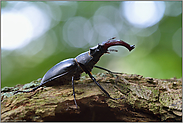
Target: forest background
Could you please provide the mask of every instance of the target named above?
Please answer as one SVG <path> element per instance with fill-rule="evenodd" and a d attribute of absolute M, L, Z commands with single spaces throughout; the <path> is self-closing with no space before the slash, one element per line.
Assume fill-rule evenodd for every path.
<path fill-rule="evenodd" d="M 92 1 L 54 1 L 34 2 L 12 1 L 1 1 L 1 88 L 7 86 L 14 86 L 17 84 L 24 84 L 43 77 L 44 74 L 52 67 L 59 62 L 66 59 L 75 57 L 81 53 L 89 50 L 89 48 L 94 46 L 115 36 L 116 38 L 137 46 L 131 53 L 126 48 L 116 46 L 111 48 L 119 50 L 116 52 L 112 52 L 101 57 L 101 58 L 97 65 L 111 70 L 112 71 L 133 74 L 139 74 L 148 77 L 166 79 L 174 77 L 178 78 L 182 78 L 182 1 L 150 1 L 146 2 L 126 1 L 108 1 L 104 2 Z M 92 73 L 105 72 L 97 69 L 93 69 Z"/>

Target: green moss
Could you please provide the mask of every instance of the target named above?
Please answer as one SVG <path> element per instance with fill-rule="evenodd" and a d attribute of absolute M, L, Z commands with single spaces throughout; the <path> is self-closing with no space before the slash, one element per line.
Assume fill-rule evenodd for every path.
<path fill-rule="evenodd" d="M 135 85 L 131 84 L 130 87 L 129 87 L 133 94 L 134 95 L 138 97 L 138 98 L 142 98 L 150 101 L 157 101 L 158 99 L 159 92 L 158 88 L 147 87 L 142 85 L 141 86 L 134 84 Z"/>
<path fill-rule="evenodd" d="M 108 100 L 107 103 L 109 107 L 114 108 L 119 107 L 119 105 L 118 101 L 114 100 Z"/>
<path fill-rule="evenodd" d="M 137 99 L 138 98 L 131 93 L 133 92 L 130 92 L 127 97 L 127 103 L 133 106 L 134 107 L 135 102 Z"/>
<path fill-rule="evenodd" d="M 40 80 L 36 80 L 34 81 L 33 81 L 24 85 L 23 88 L 24 89 L 26 89 L 38 86 L 38 84 L 39 86 L 41 81 Z"/>
<path fill-rule="evenodd" d="M 1 92 L 9 92 L 13 90 L 15 88 L 13 87 L 5 87 L 1 89 Z"/>
<path fill-rule="evenodd" d="M 161 93 L 159 99 L 159 101 L 163 106 L 168 107 L 171 109 L 183 110 L 182 109 L 182 99 L 179 97 L 182 97 L 182 94 L 179 92 L 173 92 L 171 93 L 167 92 L 163 92 L 165 93 Z"/>
<path fill-rule="evenodd" d="M 157 102 L 149 102 L 148 106 L 149 104 L 149 110 L 153 112 L 155 114 L 160 114 L 160 106 L 162 105 Z"/>
<path fill-rule="evenodd" d="M 126 94 L 130 91 L 129 87 L 130 86 L 125 84 L 119 83 L 116 85 L 114 86 L 116 86 L 120 89 L 121 93 Z"/>

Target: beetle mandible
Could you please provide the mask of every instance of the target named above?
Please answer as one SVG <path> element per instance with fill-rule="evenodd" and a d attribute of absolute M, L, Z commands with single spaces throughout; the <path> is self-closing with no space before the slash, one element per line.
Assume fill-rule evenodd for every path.
<path fill-rule="evenodd" d="M 123 97 L 121 98 L 112 98 L 109 94 L 96 80 L 93 76 L 91 72 L 93 68 L 94 67 L 107 71 L 111 73 L 115 73 L 108 70 L 106 69 L 95 65 L 99 60 L 101 56 L 105 53 L 109 53 L 109 51 L 111 51 L 107 49 L 112 46 L 120 45 L 125 47 L 130 51 L 135 48 L 135 45 L 130 45 L 127 43 L 121 40 L 113 40 L 115 39 L 115 37 L 111 38 L 107 41 L 103 42 L 102 44 L 98 44 L 97 46 L 90 48 L 90 50 L 79 55 L 75 58 L 72 58 L 64 60 L 60 62 L 47 71 L 45 75 L 43 77 L 39 86 L 33 88 L 32 90 L 28 91 L 17 91 L 13 94 L 15 94 L 19 92 L 26 92 L 26 93 L 35 91 L 38 88 L 42 86 L 49 86 L 58 85 L 62 85 L 71 81 L 73 81 L 72 82 L 74 101 L 77 108 L 77 105 L 75 97 L 74 84 L 74 80 L 79 80 L 82 72 L 83 73 L 84 72 L 89 75 L 89 76 L 109 98 L 115 100 L 119 99 L 123 99 Z M 112 51 L 118 51 L 116 50 L 110 50 Z"/>

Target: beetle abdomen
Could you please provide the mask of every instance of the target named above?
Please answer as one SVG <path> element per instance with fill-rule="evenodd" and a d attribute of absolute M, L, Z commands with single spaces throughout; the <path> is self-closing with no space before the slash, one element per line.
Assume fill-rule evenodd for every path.
<path fill-rule="evenodd" d="M 81 72 L 80 74 L 78 71 L 76 75 L 76 70 L 78 70 L 78 66 L 74 58 L 70 58 L 60 62 L 47 71 L 47 72 L 43 77 L 42 81 L 41 82 L 42 85 L 49 86 L 56 85 L 60 85 L 70 82 L 73 75 L 77 76 L 74 78 L 79 80 Z"/>

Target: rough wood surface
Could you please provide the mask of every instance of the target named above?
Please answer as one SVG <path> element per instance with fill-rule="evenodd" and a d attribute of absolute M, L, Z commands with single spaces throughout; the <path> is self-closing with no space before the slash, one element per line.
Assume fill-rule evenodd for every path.
<path fill-rule="evenodd" d="M 106 96 L 88 76 L 83 76 L 80 80 L 75 82 L 76 99 L 79 106 L 77 110 L 74 104 L 72 92 L 72 88 L 71 84 L 54 87 L 48 87 L 40 88 L 34 92 L 28 93 L 19 93 L 15 95 L 12 95 L 13 92 L 20 89 L 21 90 L 29 89 L 40 84 L 40 79 L 24 85 L 18 85 L 14 87 L 6 87 L 1 90 L 1 122 L 12 121 L 79 121 L 126 121 L 130 122 L 141 121 L 182 121 L 182 80 L 174 78 L 170 79 L 157 79 L 134 74 L 118 74 L 114 75 L 106 73 L 100 73 L 94 76 L 100 84 L 108 91 L 111 96 L 115 98 L 125 96 L 125 99 L 117 100 L 112 100 L 106 97 Z"/>

